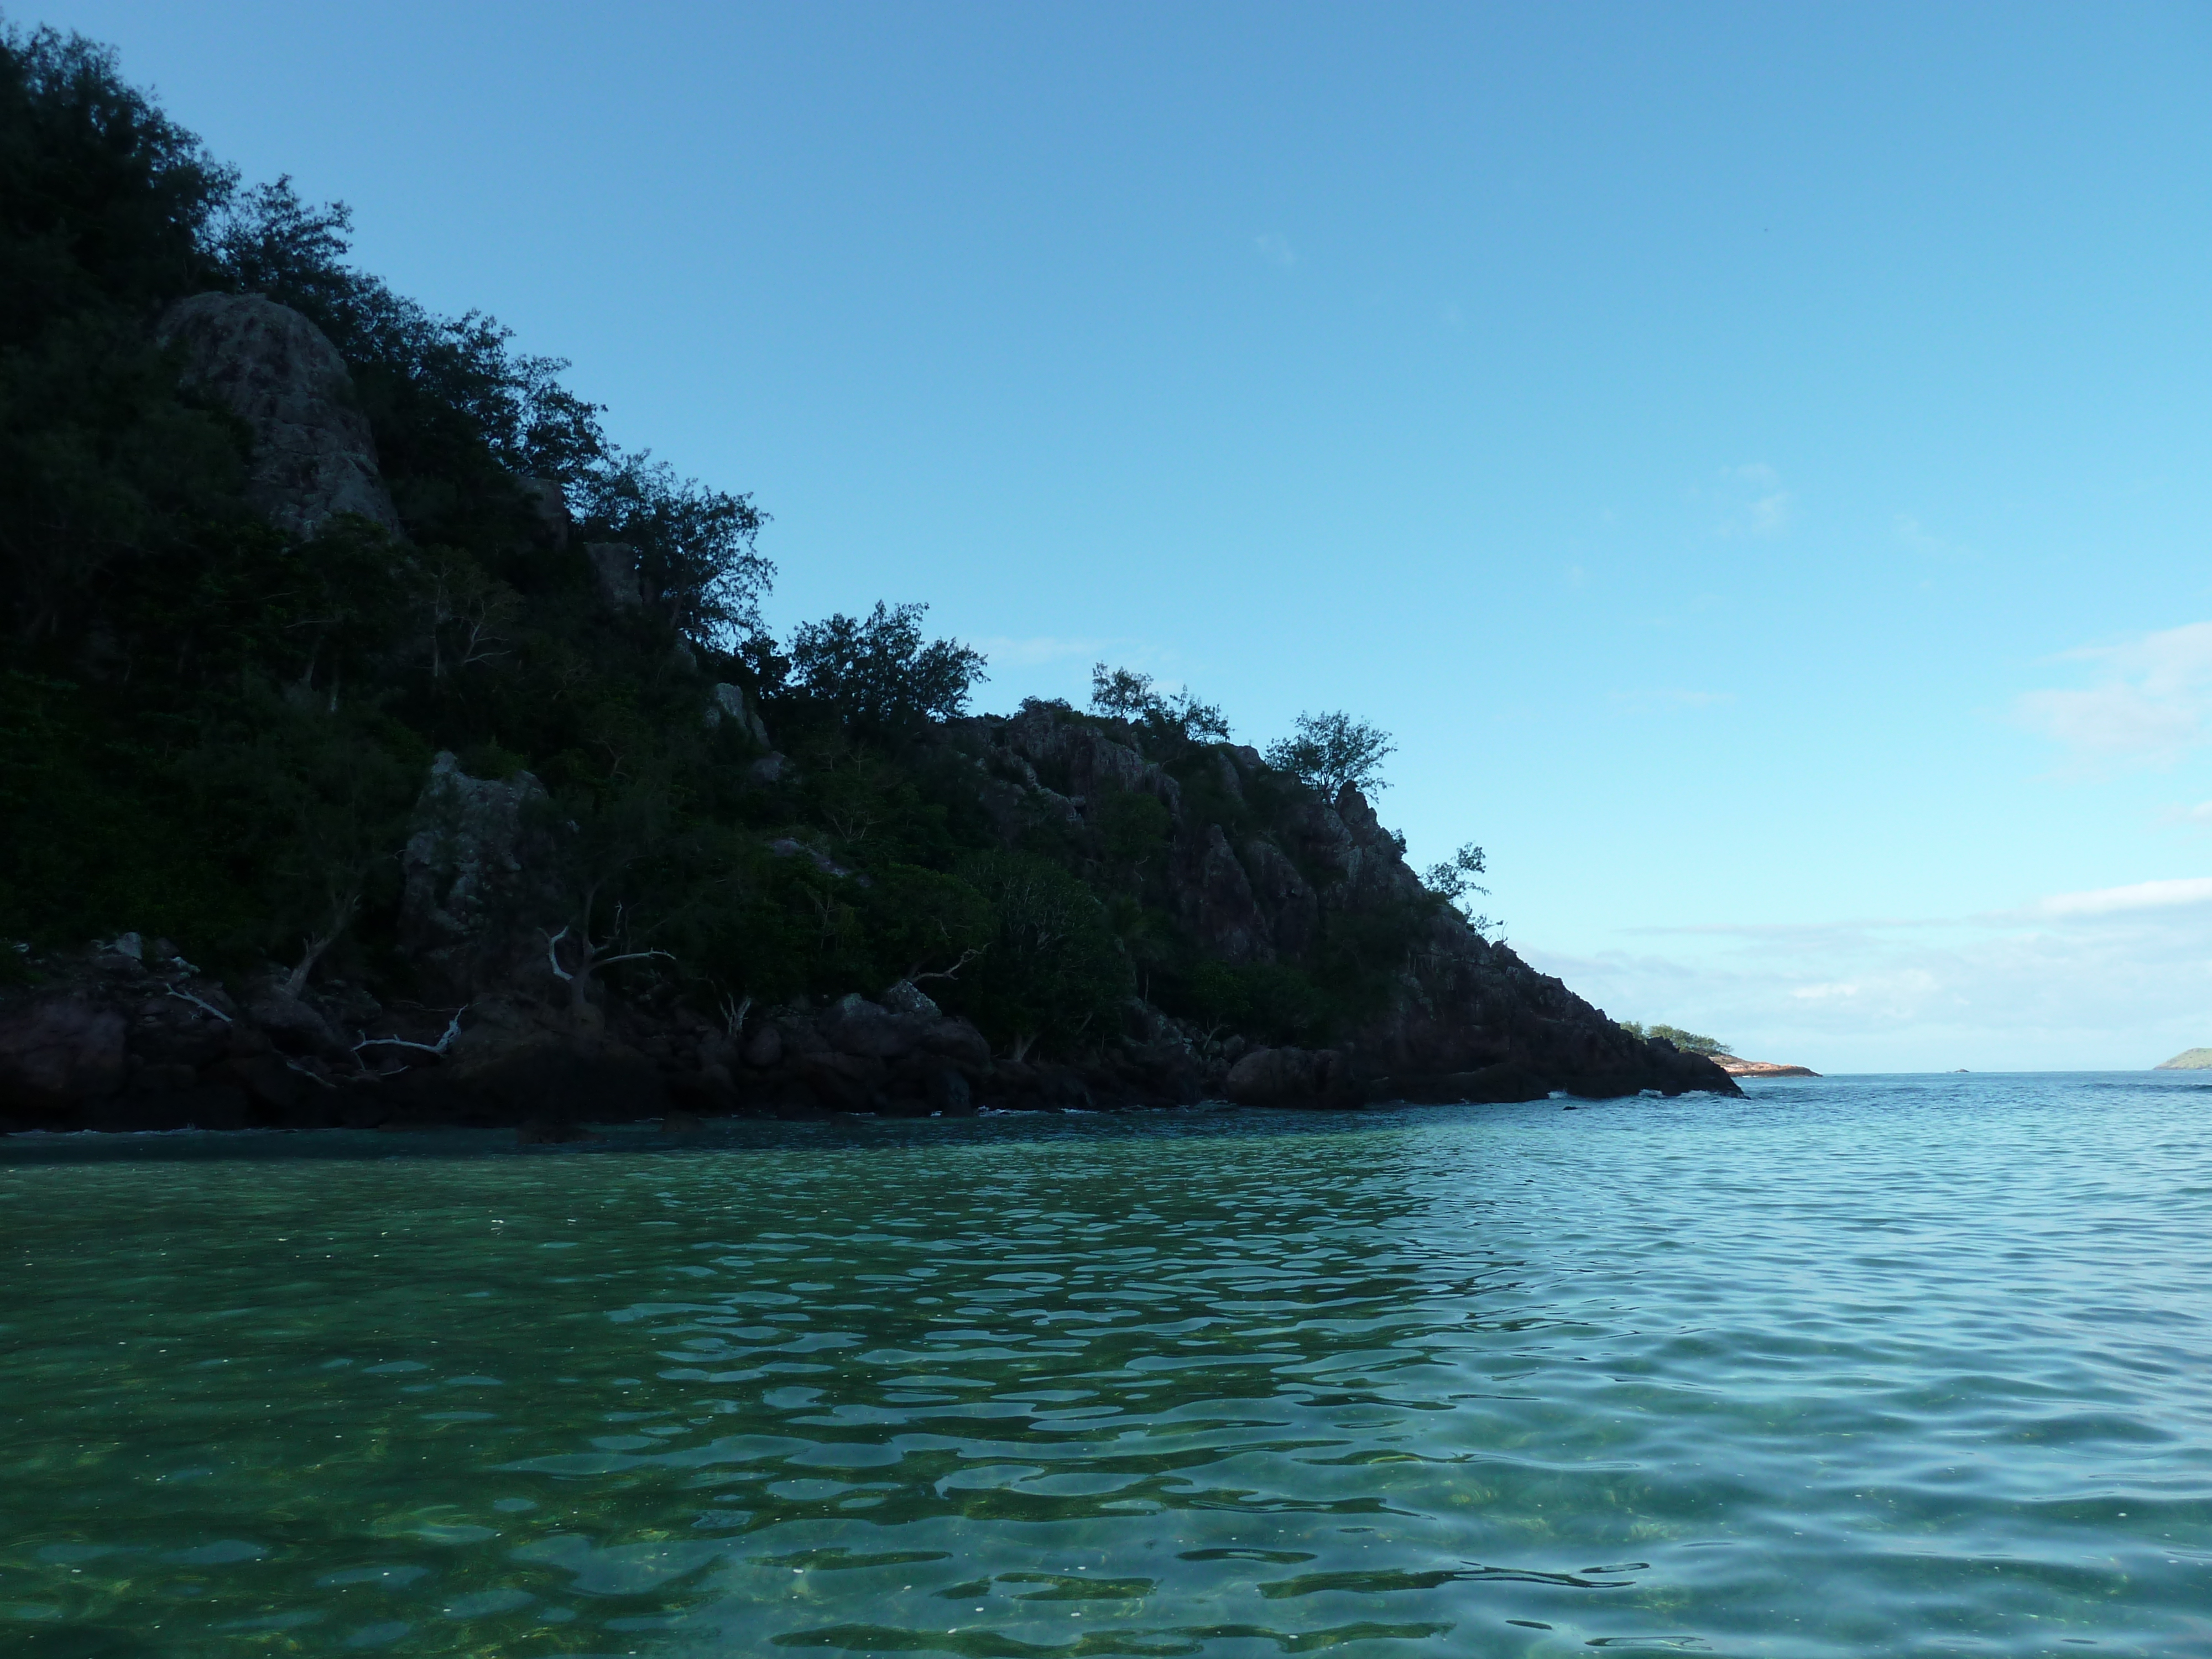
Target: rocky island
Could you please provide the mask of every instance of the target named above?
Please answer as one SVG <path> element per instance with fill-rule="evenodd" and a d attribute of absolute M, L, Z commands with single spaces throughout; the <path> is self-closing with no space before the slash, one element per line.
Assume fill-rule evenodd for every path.
<path fill-rule="evenodd" d="M 1736 1091 L 1723 1064 L 1626 1030 L 1494 939 L 1458 903 L 1480 851 L 1419 875 L 1370 803 L 1380 734 L 1337 714 L 1265 750 L 1235 742 L 1218 709 L 1101 664 L 1088 708 L 1031 699 L 1005 716 L 969 712 L 983 658 L 921 630 L 919 604 L 766 633 L 758 610 L 772 576 L 750 498 L 705 488 L 613 445 L 553 361 L 521 356 L 487 318 L 441 319 L 346 264 L 346 212 L 236 181 L 85 43 L 40 33 L 6 45 L 5 110 L 23 209 L 0 232 L 21 295 L 1 323 L 0 509 L 13 641 L 0 698 L 0 1129 L 521 1124 L 556 1139 L 584 1116 L 1152 1108 L 1217 1098 L 1261 1107 Z"/>
<path fill-rule="evenodd" d="M 2152 1068 L 2159 1070 L 2185 1070 L 2212 1069 L 2212 1048 L 2192 1048 L 2183 1052 Z"/>

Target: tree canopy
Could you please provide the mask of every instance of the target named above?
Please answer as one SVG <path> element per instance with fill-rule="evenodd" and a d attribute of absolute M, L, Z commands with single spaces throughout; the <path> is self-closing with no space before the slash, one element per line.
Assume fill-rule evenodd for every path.
<path fill-rule="evenodd" d="M 1663 1040 L 1684 1053 L 1711 1057 L 1730 1052 L 1727 1046 L 1714 1037 L 1691 1032 L 1664 1023 L 1647 1025 L 1633 1021 L 1619 1022 L 1624 1030 L 1640 1038 Z"/>
<path fill-rule="evenodd" d="M 1333 799 L 1346 786 L 1370 794 L 1386 786 L 1380 774 L 1381 762 L 1395 749 L 1388 733 L 1342 711 L 1297 716 L 1293 736 L 1272 743 L 1265 752 L 1267 761 Z"/>

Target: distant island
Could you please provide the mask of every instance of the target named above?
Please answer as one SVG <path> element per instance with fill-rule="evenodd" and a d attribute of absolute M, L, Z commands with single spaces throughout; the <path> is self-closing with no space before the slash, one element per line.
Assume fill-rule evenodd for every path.
<path fill-rule="evenodd" d="M 1817 1077 L 1820 1074 L 1805 1066 L 1766 1061 L 1747 1060 L 1733 1055 L 1723 1054 L 1713 1056 L 1716 1064 L 1733 1077 Z"/>
<path fill-rule="evenodd" d="M 0 132 L 14 191 L 0 246 L 12 283 L 0 330 L 0 1130 L 507 1124 L 557 1140 L 585 1118 L 859 1112 L 908 1116 L 1230 1103 L 1286 1107 L 1737 1091 L 1710 1057 L 1623 1027 L 1519 958 L 1474 908 L 1479 846 L 1419 872 L 1371 807 L 1389 738 L 1342 711 L 1310 714 L 1265 749 L 1236 742 L 1218 707 L 1099 663 L 1086 706 L 1036 697 L 1000 715 L 970 709 L 987 662 L 968 644 L 926 634 L 920 603 L 884 603 L 770 634 L 760 508 L 613 443 L 558 360 L 522 354 L 489 316 L 441 317 L 348 263 L 349 211 L 238 179 L 79 36 L 0 32 Z"/>
<path fill-rule="evenodd" d="M 2212 1048 L 2191 1048 L 2152 1068 L 2158 1070 L 2189 1070 L 2212 1069 Z"/>

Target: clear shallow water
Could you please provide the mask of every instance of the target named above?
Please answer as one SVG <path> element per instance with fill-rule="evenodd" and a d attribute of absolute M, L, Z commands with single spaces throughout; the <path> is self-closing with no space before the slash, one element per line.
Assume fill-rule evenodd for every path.
<path fill-rule="evenodd" d="M 631 1133 L 607 1149 L 503 1152 L 381 1136 L 13 1139 L 0 1144 L 0 1651 L 29 1656 L 332 1654 L 1525 1655 L 2212 1654 L 2212 1087 L 2183 1075 L 1772 1081 L 1748 1099 L 1407 1110 L 1352 1115 L 1096 1117 L 763 1127 L 682 1148 Z"/>

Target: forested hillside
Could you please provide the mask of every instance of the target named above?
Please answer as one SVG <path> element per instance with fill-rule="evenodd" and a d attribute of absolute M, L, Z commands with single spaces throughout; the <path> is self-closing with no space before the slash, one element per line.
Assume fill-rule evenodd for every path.
<path fill-rule="evenodd" d="M 0 56 L 0 534 L 9 645 L 0 698 L 0 966 L 17 983 L 16 1108 L 58 1110 L 97 1097 L 236 1089 L 262 1117 L 299 1096 L 431 1072 L 508 1064 L 520 1049 L 630 1057 L 702 1104 L 854 1105 L 1051 1096 L 1041 1062 L 1079 1070 L 1059 1091 L 1169 1100 L 1219 1088 L 1240 1060 L 1253 1098 L 1334 1098 L 1489 1068 L 1498 1090 L 1718 1086 L 1668 1047 L 1633 1039 L 1486 938 L 1460 911 L 1480 851 L 1417 879 L 1364 796 L 1382 739 L 1345 716 L 1317 717 L 1267 755 L 1234 744 L 1219 711 L 1102 665 L 1089 708 L 1032 702 L 1003 719 L 969 712 L 988 665 L 958 641 L 930 638 L 914 595 L 769 636 L 764 514 L 747 495 L 687 479 L 610 440 L 598 409 L 488 316 L 438 317 L 349 264 L 345 210 L 302 202 L 287 180 L 247 188 L 81 40 L 15 33 Z M 136 1036 L 74 1084 L 52 1081 L 109 1039 L 77 1030 L 151 992 L 237 1029 L 161 1060 Z M 862 1003 L 908 1035 L 836 1040 Z"/>

